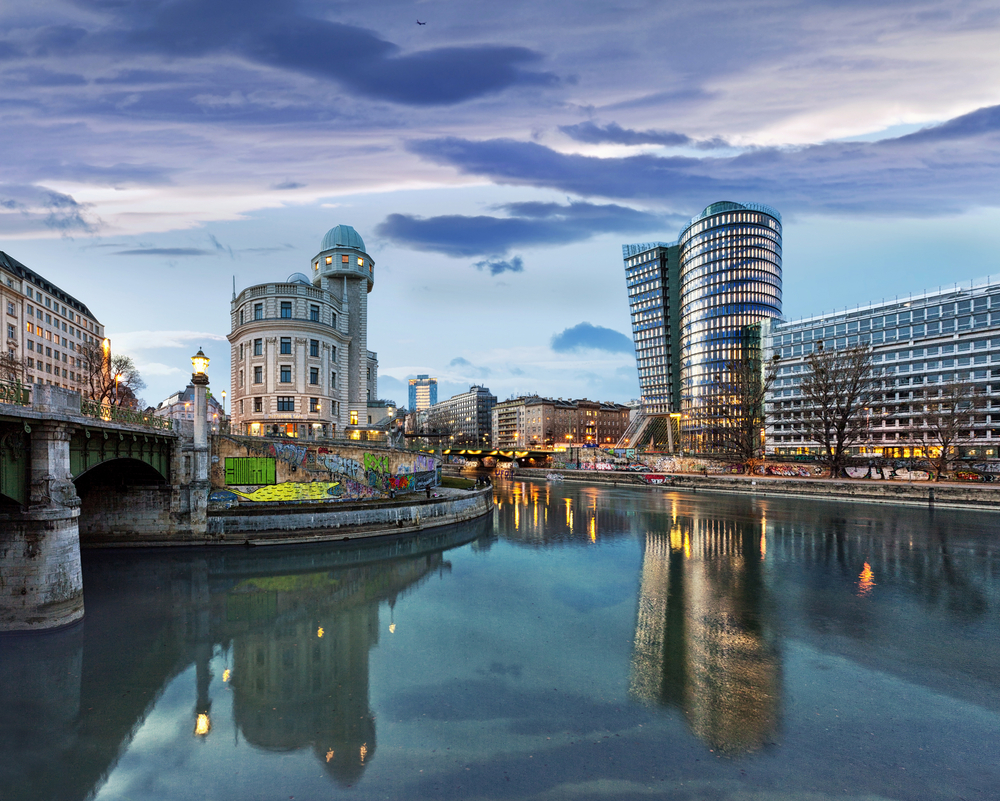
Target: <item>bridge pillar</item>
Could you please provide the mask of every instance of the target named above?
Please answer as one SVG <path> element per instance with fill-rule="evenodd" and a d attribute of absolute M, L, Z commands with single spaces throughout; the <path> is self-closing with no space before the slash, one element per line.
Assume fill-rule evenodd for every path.
<path fill-rule="evenodd" d="M 40 422 L 31 424 L 30 449 L 29 501 L 27 507 L 0 515 L 0 631 L 47 629 L 72 623 L 83 617 L 84 607 L 78 523 L 80 503 L 71 477 L 69 447 L 71 429 L 60 423 Z"/>

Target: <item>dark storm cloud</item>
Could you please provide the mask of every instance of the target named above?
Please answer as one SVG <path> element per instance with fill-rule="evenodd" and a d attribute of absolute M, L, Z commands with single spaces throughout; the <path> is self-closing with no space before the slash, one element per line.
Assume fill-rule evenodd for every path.
<path fill-rule="evenodd" d="M 522 258 L 519 256 L 515 256 L 509 260 L 502 260 L 498 259 L 484 260 L 474 263 L 475 267 L 480 270 L 488 270 L 490 274 L 495 276 L 507 272 L 523 272 L 524 267 Z"/>
<path fill-rule="evenodd" d="M 505 254 L 513 247 L 558 245 L 585 240 L 593 236 L 610 232 L 630 233 L 661 229 L 664 223 L 663 217 L 617 205 L 599 205 L 576 201 L 565 205 L 555 203 L 523 202 L 499 206 L 509 217 L 448 215 L 426 218 L 400 214 L 389 215 L 376 229 L 377 234 L 416 250 L 436 252 L 455 257 L 483 255 L 492 257 Z"/>
<path fill-rule="evenodd" d="M 718 137 L 708 140 L 696 140 L 682 133 L 652 129 L 648 130 L 638 130 L 626 129 L 613 122 L 602 127 L 592 122 L 588 121 L 572 125 L 560 126 L 559 130 L 577 141 L 594 144 L 609 143 L 628 145 L 642 145 L 647 144 L 669 146 L 691 146 L 703 149 L 729 147 L 728 143 Z"/>
<path fill-rule="evenodd" d="M 553 335 L 550 343 L 552 350 L 562 353 L 574 351 L 580 349 L 596 349 L 614 353 L 620 352 L 633 353 L 633 343 L 628 337 L 617 331 L 584 322 Z"/>
<path fill-rule="evenodd" d="M 307 15 L 297 4 L 277 4 L 263 0 L 182 0 L 170 3 L 124 2 L 116 3 L 81 3 L 110 17 L 97 33 L 64 26 L 50 27 L 34 32 L 34 54 L 74 54 L 97 51 L 122 55 L 155 53 L 170 59 L 189 59 L 217 55 L 236 56 L 255 64 L 333 80 L 357 95 L 412 106 L 449 105 L 496 93 L 517 85 L 542 86 L 558 83 L 554 74 L 532 70 L 542 59 L 540 54 L 523 47 L 496 45 L 441 47 L 407 53 L 367 29 Z"/>
<path fill-rule="evenodd" d="M 559 152 L 535 143 L 503 139 L 480 141 L 446 138 L 411 143 L 411 150 L 431 161 L 456 167 L 463 173 L 486 176 L 499 183 L 555 188 L 581 195 L 653 200 L 678 208 L 695 209 L 719 199 L 755 200 L 808 212 L 838 212 L 889 215 L 932 215 L 957 213 L 977 206 L 1000 206 L 1000 108 L 991 106 L 906 136 L 872 142 L 832 142 L 799 148 L 759 148 L 726 158 L 659 157 L 645 154 L 622 158 L 600 158 Z"/>

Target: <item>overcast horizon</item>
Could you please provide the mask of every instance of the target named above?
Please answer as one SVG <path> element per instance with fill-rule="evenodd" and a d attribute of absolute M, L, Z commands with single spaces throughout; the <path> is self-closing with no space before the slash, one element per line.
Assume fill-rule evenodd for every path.
<path fill-rule="evenodd" d="M 0 144 L 5 155 L 0 182 L 0 249 L 85 303 L 104 325 L 116 351 L 133 356 L 148 387 L 140 394 L 153 406 L 188 383 L 191 355 L 201 346 L 210 357 L 213 391 L 229 390 L 229 303 L 233 290 L 307 271 L 327 229 L 345 223 L 359 231 L 376 263 L 367 342 L 380 358 L 379 395 L 405 405 L 407 378 L 423 372 L 439 379 L 439 399 L 482 383 L 501 399 L 524 393 L 625 402 L 639 396 L 621 254 L 621 243 L 673 240 L 686 222 L 713 201 L 768 203 L 783 215 L 784 316 L 792 319 L 1000 273 L 1000 7 L 993 3 L 732 2 L 583 4 L 579 3 L 377 2 L 364 6 L 319 0 L 280 3 L 225 0 L 44 0 L 0 7 Z"/>

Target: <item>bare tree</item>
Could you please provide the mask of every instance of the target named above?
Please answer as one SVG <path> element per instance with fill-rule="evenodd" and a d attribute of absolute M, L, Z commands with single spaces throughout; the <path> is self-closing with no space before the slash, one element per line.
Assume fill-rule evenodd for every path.
<path fill-rule="evenodd" d="M 764 399 L 776 377 L 778 357 L 765 364 L 756 356 L 751 355 L 741 359 L 727 361 L 718 384 L 718 405 L 709 428 L 710 439 L 719 450 L 736 456 L 744 465 L 763 455 L 762 434 L 766 419 Z"/>
<path fill-rule="evenodd" d="M 940 449 L 938 456 L 932 460 L 935 471 L 935 481 L 939 481 L 943 472 L 947 470 L 953 449 L 958 445 L 971 439 L 972 433 L 971 429 L 973 412 L 985 406 L 985 399 L 974 384 L 967 381 L 953 380 L 936 387 L 932 387 L 927 390 L 922 409 L 924 424 L 922 428 L 930 443 Z"/>
<path fill-rule="evenodd" d="M 872 406 L 878 385 L 873 369 L 872 351 L 869 345 L 860 345 L 844 349 L 824 350 L 820 346 L 806 358 L 808 371 L 801 385 L 803 404 L 803 429 L 808 438 L 820 445 L 833 477 L 839 476 L 846 462 L 850 447 L 862 439 L 866 430 L 866 410 Z"/>
<path fill-rule="evenodd" d="M 77 365 L 86 376 L 86 387 L 84 392 L 89 398 L 102 404 L 124 406 L 134 409 L 138 402 L 138 392 L 146 386 L 131 357 L 121 354 L 112 354 L 104 349 L 102 342 L 97 341 L 80 345 L 78 349 Z"/>
<path fill-rule="evenodd" d="M 26 372 L 25 360 L 16 356 L 10 352 L 5 352 L 0 357 L 0 380 L 11 383 L 23 383 Z"/>

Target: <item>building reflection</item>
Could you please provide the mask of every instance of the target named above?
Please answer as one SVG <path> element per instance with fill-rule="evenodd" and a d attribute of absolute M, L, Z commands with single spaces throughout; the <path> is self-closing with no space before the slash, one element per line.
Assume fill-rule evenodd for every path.
<path fill-rule="evenodd" d="M 673 516 L 668 531 L 653 531 L 646 534 L 630 681 L 630 695 L 644 703 L 676 707 L 683 711 L 694 734 L 714 749 L 731 754 L 758 750 L 774 736 L 778 723 L 781 691 L 780 660 L 768 609 L 762 573 L 766 542 L 766 521 Z"/>

